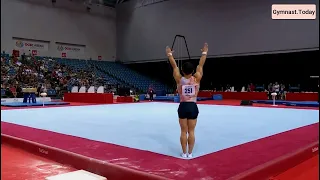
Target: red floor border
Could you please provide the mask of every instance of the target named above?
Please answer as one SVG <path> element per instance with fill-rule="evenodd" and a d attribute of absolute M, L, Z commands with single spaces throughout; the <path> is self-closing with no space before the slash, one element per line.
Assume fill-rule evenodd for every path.
<path fill-rule="evenodd" d="M 319 123 L 312 124 L 307 126 L 288 131 L 275 135 L 243 144 L 188 161 L 176 159 L 168 164 L 168 160 L 174 160 L 171 158 L 150 152 L 146 152 L 95 141 L 79 137 L 75 137 L 39 129 L 32 128 L 4 122 L 1 122 L 1 129 L 2 133 L 8 135 L 47 145 L 47 146 L 54 147 L 79 154 L 106 162 L 114 162 L 122 167 L 125 167 L 152 174 L 170 179 L 184 179 L 192 177 L 195 179 L 208 178 L 209 176 L 218 180 L 225 180 L 236 175 L 258 166 L 266 163 L 290 153 L 319 140 Z M 71 147 L 82 147 L 92 143 L 101 145 L 102 149 L 104 153 L 96 156 L 96 148 L 87 148 L 77 151 L 73 148 L 58 145 L 61 139 L 68 141 L 72 144 Z M 127 166 L 120 162 L 116 158 L 124 158 L 122 153 L 125 153 L 127 158 L 130 158 L 130 164 Z M 170 172 L 158 171 L 167 168 L 171 169 Z M 205 170 L 199 173 L 198 168 Z M 54 134 L 58 135 L 58 137 L 52 138 Z M 180 173 L 186 171 L 187 174 Z M 160 168 L 158 164 L 162 164 Z M 257 154 L 252 155 L 253 152 Z M 197 169 L 192 167 L 198 167 Z M 171 172 L 175 172 L 173 175 Z M 120 154 L 116 152 L 121 152 Z"/>
<path fill-rule="evenodd" d="M 244 172 L 237 175 L 233 177 L 229 178 L 229 180 L 258 180 L 256 179 L 262 180 L 273 179 L 273 177 L 297 165 L 310 158 L 311 158 L 319 153 L 318 148 L 319 150 L 319 141 L 315 141 L 317 142 L 312 143 L 309 145 L 289 154 L 280 157 L 276 159 L 256 167 Z"/>
<path fill-rule="evenodd" d="M 112 180 L 121 180 L 125 179 L 136 180 L 163 180 L 168 179 L 162 177 L 151 174 L 146 173 L 131 169 L 116 165 L 103 161 L 81 155 L 60 149 L 48 146 L 27 140 L 7 135 L 1 133 L 1 143 L 6 143 L 18 147 L 23 147 L 23 149 L 29 152 L 55 161 L 63 164 L 67 164 L 77 169 L 81 169 L 89 171 L 93 173 L 98 174 Z"/>

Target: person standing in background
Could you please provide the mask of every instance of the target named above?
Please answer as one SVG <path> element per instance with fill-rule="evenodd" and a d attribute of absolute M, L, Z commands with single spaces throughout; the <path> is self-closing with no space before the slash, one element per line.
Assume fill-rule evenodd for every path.
<path fill-rule="evenodd" d="M 271 94 L 273 91 L 273 84 L 271 83 L 269 83 L 268 88 L 268 99 L 272 99 Z"/>
<path fill-rule="evenodd" d="M 277 81 L 276 83 L 275 81 L 274 87 L 273 85 L 274 89 L 274 92 L 277 93 L 277 99 L 279 99 L 280 95 L 280 86 Z"/>
<path fill-rule="evenodd" d="M 285 100 L 285 85 L 284 84 L 280 84 L 280 99 Z"/>
<path fill-rule="evenodd" d="M 149 99 L 149 101 L 153 101 L 154 91 L 154 90 L 150 84 L 148 91 Z"/>
<path fill-rule="evenodd" d="M 254 92 L 256 88 L 254 84 L 252 83 L 251 82 L 249 86 L 250 92 Z"/>

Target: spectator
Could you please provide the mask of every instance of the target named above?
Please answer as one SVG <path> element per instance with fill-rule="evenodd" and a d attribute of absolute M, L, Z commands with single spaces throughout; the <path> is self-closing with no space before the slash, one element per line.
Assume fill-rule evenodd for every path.
<path fill-rule="evenodd" d="M 275 94 L 276 92 L 277 94 L 276 99 L 279 99 L 280 97 L 280 84 L 279 86 L 278 82 L 275 82 L 274 86 L 273 86 Z"/>
<path fill-rule="evenodd" d="M 255 91 L 255 85 L 252 83 L 251 82 L 248 89 L 250 89 L 247 91 L 251 92 Z"/>
<path fill-rule="evenodd" d="M 150 84 L 148 91 L 149 97 L 149 101 L 153 101 L 154 91 L 154 90 Z"/>
<path fill-rule="evenodd" d="M 285 86 L 286 85 L 282 84 L 280 86 L 280 99 L 285 100 Z"/>

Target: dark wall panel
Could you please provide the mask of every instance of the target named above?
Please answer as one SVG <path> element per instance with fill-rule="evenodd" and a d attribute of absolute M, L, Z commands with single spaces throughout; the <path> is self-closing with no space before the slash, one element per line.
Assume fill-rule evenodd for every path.
<path fill-rule="evenodd" d="M 318 62 L 319 50 L 318 51 L 314 51 L 280 54 L 275 54 L 251 56 L 230 57 L 218 58 L 208 58 L 204 67 L 204 75 L 201 81 L 201 89 L 212 89 L 229 84 L 239 88 L 251 82 L 257 84 L 264 84 L 266 85 L 271 82 L 273 83 L 277 81 L 287 85 L 301 84 L 302 88 L 306 89 L 310 87 L 317 88 L 317 84 L 309 76 L 319 76 Z M 128 66 L 146 75 L 159 80 L 169 85 L 169 87 L 175 88 L 175 83 L 172 74 L 172 68 L 168 62 L 150 62 L 148 63 L 136 63 L 128 64 Z M 198 65 L 198 60 L 190 60 L 195 66 Z"/>
<path fill-rule="evenodd" d="M 165 59 L 164 49 L 166 45 L 171 45 L 175 35 L 180 34 L 185 36 L 187 40 L 191 56 L 195 57 L 200 55 L 200 49 L 204 42 L 208 42 L 210 46 L 209 56 L 219 56 L 243 53 L 247 54 L 268 51 L 278 51 L 311 48 L 319 47 L 319 20 L 271 20 L 271 8 L 272 4 L 280 3 L 283 4 L 287 3 L 294 4 L 300 3 L 307 4 L 315 4 L 319 5 L 319 1 L 315 0 L 261 0 L 257 1 L 249 0 L 220 0 L 216 1 L 210 0 L 170 0 L 138 8 L 134 8 L 137 2 L 134 0 L 119 5 L 117 9 L 117 58 L 123 61 L 143 61 Z M 186 51 L 180 56 L 187 56 Z"/>

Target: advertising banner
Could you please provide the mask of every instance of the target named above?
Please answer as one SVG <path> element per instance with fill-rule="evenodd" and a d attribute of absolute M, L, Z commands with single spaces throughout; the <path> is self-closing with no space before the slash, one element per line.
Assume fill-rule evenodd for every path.
<path fill-rule="evenodd" d="M 72 45 L 62 44 L 56 43 L 56 47 L 57 51 L 62 52 L 64 52 L 70 54 L 84 54 L 85 50 L 85 46 Z"/>
<path fill-rule="evenodd" d="M 48 51 L 49 47 L 49 43 L 48 42 L 38 41 L 27 40 L 13 39 L 13 41 L 14 49 L 19 50 L 36 50 L 37 52 L 40 51 Z"/>

